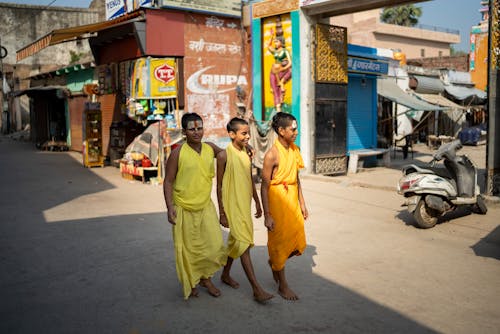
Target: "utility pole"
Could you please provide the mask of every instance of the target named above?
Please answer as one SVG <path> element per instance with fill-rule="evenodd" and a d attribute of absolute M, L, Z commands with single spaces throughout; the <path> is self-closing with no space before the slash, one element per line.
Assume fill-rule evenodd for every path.
<path fill-rule="evenodd" d="M 497 112 L 500 112 L 500 100 L 498 96 L 498 90 L 500 87 L 500 74 L 499 76 L 500 62 L 500 0 L 489 0 L 488 56 L 488 87 L 487 92 L 488 96 L 487 115 L 488 124 L 486 162 L 487 175 L 486 186 L 486 195 L 500 195 L 500 118 Z"/>

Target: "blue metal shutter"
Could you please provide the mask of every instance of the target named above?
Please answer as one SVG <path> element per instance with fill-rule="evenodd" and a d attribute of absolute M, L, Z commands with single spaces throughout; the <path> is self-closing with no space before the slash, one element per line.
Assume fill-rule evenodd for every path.
<path fill-rule="evenodd" d="M 347 151 L 366 148 L 373 148 L 377 147 L 376 136 L 377 127 L 376 80 L 374 77 L 369 77 L 349 76 L 348 86 L 347 141 Z"/>

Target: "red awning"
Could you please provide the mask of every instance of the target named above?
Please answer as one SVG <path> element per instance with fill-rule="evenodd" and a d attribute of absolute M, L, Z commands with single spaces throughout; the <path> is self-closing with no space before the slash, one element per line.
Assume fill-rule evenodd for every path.
<path fill-rule="evenodd" d="M 16 58 L 18 62 L 37 53 L 48 46 L 70 41 L 79 38 L 87 38 L 87 35 L 93 33 L 116 26 L 129 23 L 135 21 L 140 21 L 146 19 L 142 11 L 136 11 L 111 20 L 97 23 L 74 27 L 59 29 L 55 30 L 24 47 L 16 52 Z"/>

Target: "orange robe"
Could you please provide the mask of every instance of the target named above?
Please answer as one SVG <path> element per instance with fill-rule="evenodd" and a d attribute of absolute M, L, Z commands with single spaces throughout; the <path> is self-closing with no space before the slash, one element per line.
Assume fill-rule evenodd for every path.
<path fill-rule="evenodd" d="M 283 269 L 288 258 L 292 255 L 301 255 L 306 248 L 306 244 L 304 226 L 304 219 L 299 205 L 297 177 L 299 169 L 304 167 L 303 161 L 298 147 L 292 143 L 287 150 L 277 139 L 274 144 L 279 153 L 279 161 L 277 169 L 274 172 L 270 183 L 268 195 L 270 213 L 275 223 L 274 230 L 268 232 L 268 251 L 272 270 L 279 271 Z"/>

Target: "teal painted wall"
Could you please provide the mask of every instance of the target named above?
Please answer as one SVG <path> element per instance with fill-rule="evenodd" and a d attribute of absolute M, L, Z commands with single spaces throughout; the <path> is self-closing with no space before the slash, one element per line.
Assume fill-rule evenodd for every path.
<path fill-rule="evenodd" d="M 66 75 L 66 79 L 67 87 L 71 92 L 78 92 L 82 91 L 84 84 L 88 84 L 92 83 L 94 74 L 94 68 L 90 68 L 71 72 Z"/>

